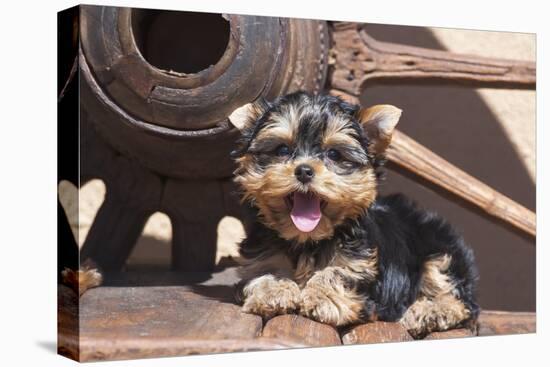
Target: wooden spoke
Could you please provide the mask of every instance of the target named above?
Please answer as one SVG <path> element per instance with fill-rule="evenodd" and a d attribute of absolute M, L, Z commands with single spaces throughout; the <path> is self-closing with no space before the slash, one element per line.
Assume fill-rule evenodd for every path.
<path fill-rule="evenodd" d="M 402 132 L 396 130 L 387 154 L 389 160 L 401 167 L 456 195 L 478 207 L 488 214 L 509 224 L 532 236 L 536 236 L 536 216 L 533 212 L 493 189 L 487 185 L 466 173 L 415 141 Z"/>
<path fill-rule="evenodd" d="M 330 79 L 331 87 L 353 94 L 359 94 L 366 82 L 371 81 L 394 81 L 405 82 L 409 80 L 417 81 L 463 83 L 474 86 L 480 86 L 534 89 L 536 85 L 536 67 L 534 62 L 490 58 L 468 55 L 463 55 L 451 52 L 402 45 L 375 40 L 366 33 L 361 24 L 345 22 L 333 23 L 332 36 L 333 46 L 329 55 L 329 62 L 334 68 Z"/>

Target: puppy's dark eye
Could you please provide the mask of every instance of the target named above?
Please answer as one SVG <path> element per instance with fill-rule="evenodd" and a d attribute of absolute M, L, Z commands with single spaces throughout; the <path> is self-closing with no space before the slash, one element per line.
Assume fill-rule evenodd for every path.
<path fill-rule="evenodd" d="M 326 152 L 328 158 L 334 161 L 339 161 L 341 158 L 342 157 L 340 152 L 334 149 L 331 149 Z"/>
<path fill-rule="evenodd" d="M 288 156 L 290 153 L 290 149 L 287 145 L 281 144 L 283 145 L 279 145 L 276 149 L 276 155 L 280 157 Z"/>

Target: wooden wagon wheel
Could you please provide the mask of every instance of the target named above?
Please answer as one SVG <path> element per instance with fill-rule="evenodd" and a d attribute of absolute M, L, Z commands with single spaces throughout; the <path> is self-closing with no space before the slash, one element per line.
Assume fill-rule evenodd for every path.
<path fill-rule="evenodd" d="M 191 271 L 210 271 L 214 266 L 217 222 L 225 215 L 245 216 L 237 202 L 230 179 L 233 166 L 228 154 L 238 134 L 226 119 L 234 108 L 260 96 L 270 98 L 300 89 L 317 93 L 324 89 L 355 102 L 370 80 L 416 80 L 502 87 L 535 88 L 535 68 L 533 63 L 475 57 L 380 42 L 369 37 L 360 24 L 232 15 L 220 15 L 121 8 L 82 6 L 81 11 L 81 42 L 80 59 L 82 110 L 82 180 L 98 177 L 106 182 L 107 195 L 82 249 L 81 258 L 91 257 L 105 269 L 116 270 L 123 266 L 149 215 L 156 211 L 164 211 L 171 218 L 174 232 L 172 263 L 175 269 Z M 388 155 L 392 167 L 403 170 L 429 184 L 473 204 L 479 211 L 530 236 L 535 236 L 535 214 L 462 171 L 401 132 L 397 132 Z M 179 52 L 168 54 L 154 46 L 168 35 L 182 42 Z M 199 44 L 192 43 L 190 34 L 215 37 Z M 189 58 L 196 46 L 205 54 L 204 58 Z M 203 32 L 206 25 L 211 32 Z"/>

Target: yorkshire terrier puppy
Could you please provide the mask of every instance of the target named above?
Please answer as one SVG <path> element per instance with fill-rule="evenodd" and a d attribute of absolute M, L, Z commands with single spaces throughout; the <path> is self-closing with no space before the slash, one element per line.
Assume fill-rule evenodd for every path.
<path fill-rule="evenodd" d="M 233 154 L 238 165 L 234 178 L 243 190 L 243 199 L 258 211 L 257 221 L 253 225 L 248 236 L 240 245 L 240 253 L 245 262 L 241 270 L 242 279 L 237 288 L 237 296 L 245 311 L 268 318 L 278 314 L 296 313 L 337 327 L 371 320 L 400 321 L 414 337 L 421 337 L 432 331 L 442 331 L 458 326 L 473 325 L 480 311 L 473 294 L 478 275 L 472 251 L 458 234 L 445 220 L 433 213 L 422 210 L 402 195 L 377 196 L 377 170 L 384 161 L 384 154 L 402 111 L 390 105 L 379 105 L 364 109 L 331 96 L 312 96 L 302 91 L 279 98 L 275 102 L 258 101 L 239 108 L 228 118 L 243 134 Z"/>

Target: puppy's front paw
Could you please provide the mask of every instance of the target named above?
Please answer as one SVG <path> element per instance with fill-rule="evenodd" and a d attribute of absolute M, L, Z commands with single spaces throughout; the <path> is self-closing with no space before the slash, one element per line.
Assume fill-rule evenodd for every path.
<path fill-rule="evenodd" d="M 449 329 L 446 316 L 441 314 L 433 313 L 422 315 L 416 315 L 407 311 L 400 320 L 401 323 L 413 338 L 418 339 L 422 339 L 428 334 L 435 331 L 444 331 Z"/>
<path fill-rule="evenodd" d="M 270 318 L 276 315 L 291 313 L 298 308 L 300 300 L 300 289 L 296 283 L 288 279 L 277 279 L 271 275 L 264 275 L 264 276 L 254 279 L 243 289 L 244 299 L 244 303 L 242 308 L 244 312 L 257 314 L 265 318 Z"/>
<path fill-rule="evenodd" d="M 341 294 L 335 290 L 318 287 L 308 286 L 302 290 L 301 296 L 300 313 L 305 316 L 323 323 L 329 324 L 335 326 L 340 326 L 359 321 L 362 307 L 361 302 L 351 295 Z"/>
<path fill-rule="evenodd" d="M 401 324 L 405 327 L 414 338 L 422 338 L 431 332 L 448 330 L 461 324 L 470 317 L 470 312 L 460 300 L 451 295 L 445 295 L 433 299 L 421 298 L 417 300 L 409 307 L 400 320 Z"/>
<path fill-rule="evenodd" d="M 313 288 L 307 288 L 302 291 L 302 301 L 300 305 L 300 313 L 305 316 L 321 322 L 333 325 L 338 325 L 340 318 L 339 310 L 336 304 L 326 295 Z"/>

